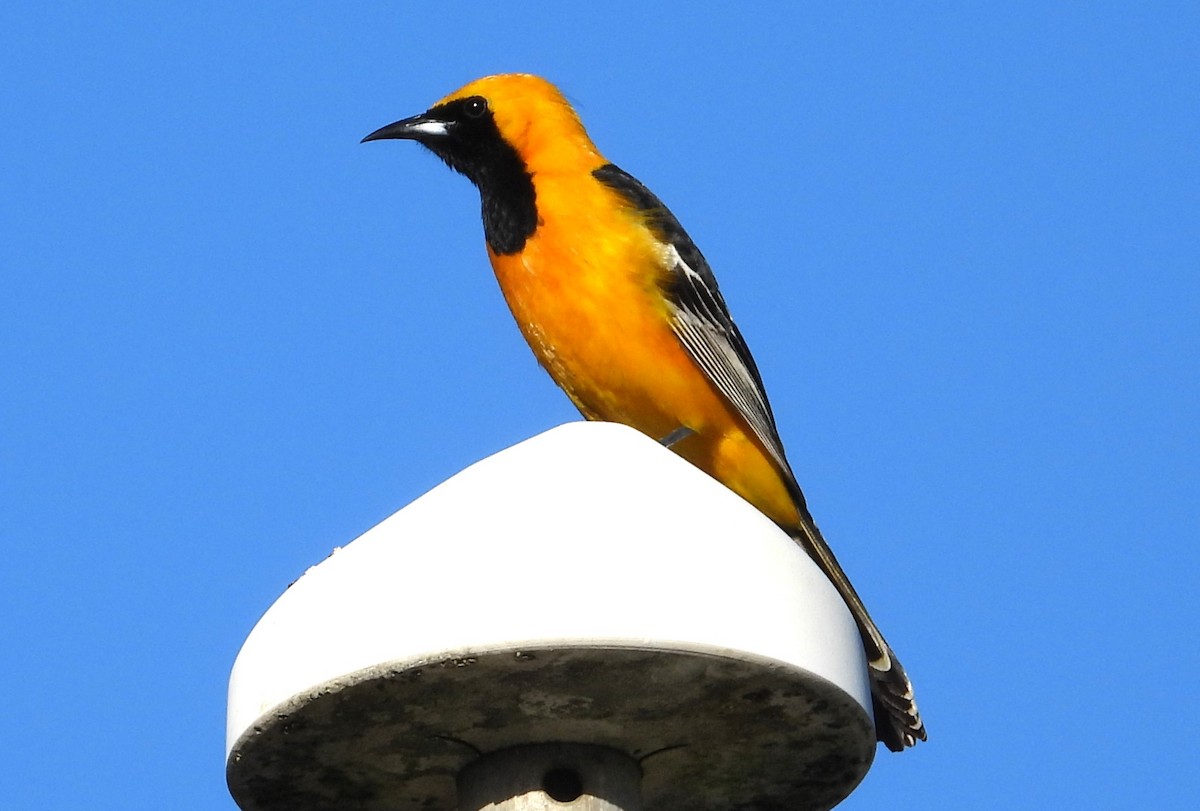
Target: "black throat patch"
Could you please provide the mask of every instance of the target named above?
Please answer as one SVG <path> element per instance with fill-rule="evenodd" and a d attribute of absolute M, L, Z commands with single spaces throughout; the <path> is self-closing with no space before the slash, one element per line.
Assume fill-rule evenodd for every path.
<path fill-rule="evenodd" d="M 531 175 L 516 149 L 502 137 L 491 111 L 484 106 L 480 113 L 480 97 L 470 97 L 434 107 L 427 114 L 448 123 L 447 135 L 420 141 L 452 168 L 468 177 L 480 191 L 485 239 L 493 252 L 502 255 L 519 253 L 537 227 L 536 195 Z"/>

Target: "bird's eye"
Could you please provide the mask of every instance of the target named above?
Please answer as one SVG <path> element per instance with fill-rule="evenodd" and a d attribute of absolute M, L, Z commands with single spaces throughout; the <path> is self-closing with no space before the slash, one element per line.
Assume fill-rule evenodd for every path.
<path fill-rule="evenodd" d="M 479 118 L 487 112 L 488 107 L 486 99 L 476 96 L 467 99 L 465 103 L 465 111 L 468 117 L 473 118 Z"/>

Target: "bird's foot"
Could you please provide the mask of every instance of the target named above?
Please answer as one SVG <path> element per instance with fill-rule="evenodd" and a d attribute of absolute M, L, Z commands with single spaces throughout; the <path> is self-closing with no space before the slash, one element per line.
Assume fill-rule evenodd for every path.
<path fill-rule="evenodd" d="M 680 426 L 659 440 L 660 444 L 669 449 L 679 442 L 694 434 L 694 430 L 686 426 Z"/>

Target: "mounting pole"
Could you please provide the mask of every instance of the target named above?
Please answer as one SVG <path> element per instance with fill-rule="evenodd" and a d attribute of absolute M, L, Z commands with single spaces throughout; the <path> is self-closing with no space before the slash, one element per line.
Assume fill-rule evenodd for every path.
<path fill-rule="evenodd" d="M 641 770 L 633 758 L 615 749 L 585 744 L 536 744 L 510 748 L 483 756 L 462 769 L 457 778 L 459 811 L 551 811 L 569 803 L 573 811 L 643 811 L 640 793 Z"/>
<path fill-rule="evenodd" d="M 571 422 L 477 463 L 421 497 L 309 570 L 280 596 L 248 636 L 233 668 L 229 687 L 227 782 L 242 811 L 447 811 L 671 811 L 740 808 L 828 809 L 846 797 L 866 774 L 876 749 L 863 648 L 854 622 L 836 591 L 802 549 L 745 501 L 656 442 L 622 425 Z"/>

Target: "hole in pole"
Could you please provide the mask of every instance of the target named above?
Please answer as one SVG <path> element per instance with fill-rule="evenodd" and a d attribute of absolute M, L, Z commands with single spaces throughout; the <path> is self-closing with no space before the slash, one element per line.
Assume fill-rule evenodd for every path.
<path fill-rule="evenodd" d="M 568 768 L 553 768 L 544 774 L 542 782 L 543 791 L 553 800 L 564 803 L 571 802 L 579 798 L 583 792 L 582 782 L 577 772 Z"/>

